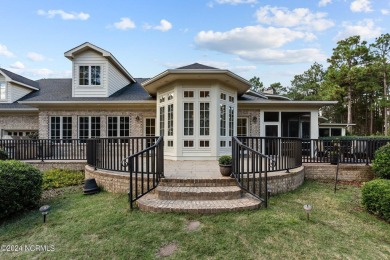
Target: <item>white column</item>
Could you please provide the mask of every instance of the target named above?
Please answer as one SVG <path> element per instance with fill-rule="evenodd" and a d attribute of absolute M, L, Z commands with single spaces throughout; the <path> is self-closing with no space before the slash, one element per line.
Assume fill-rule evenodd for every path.
<path fill-rule="evenodd" d="M 318 110 L 315 110 L 310 112 L 310 138 L 313 139 L 318 139 L 319 135 L 319 131 L 318 116 Z M 314 142 L 312 143 L 311 152 L 311 157 L 314 157 L 315 155 L 315 151 L 316 147 L 314 147 Z"/>

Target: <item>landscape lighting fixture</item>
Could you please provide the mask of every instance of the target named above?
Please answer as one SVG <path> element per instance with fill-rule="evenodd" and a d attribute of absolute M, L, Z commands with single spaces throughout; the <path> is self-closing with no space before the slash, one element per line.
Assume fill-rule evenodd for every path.
<path fill-rule="evenodd" d="M 45 224 L 46 220 L 46 215 L 49 213 L 50 207 L 49 205 L 43 205 L 45 206 L 41 206 L 39 210 L 42 214 L 43 216 L 43 221 Z"/>
<path fill-rule="evenodd" d="M 312 205 L 309 204 L 305 204 L 303 207 L 306 212 L 307 216 L 307 220 L 309 220 L 309 216 L 311 212 L 312 208 Z"/>

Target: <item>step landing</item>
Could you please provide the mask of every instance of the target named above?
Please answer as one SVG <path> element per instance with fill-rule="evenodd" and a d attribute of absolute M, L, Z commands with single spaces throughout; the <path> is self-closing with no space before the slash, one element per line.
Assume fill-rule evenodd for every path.
<path fill-rule="evenodd" d="M 235 179 L 224 177 L 222 178 L 166 178 L 162 179 L 159 185 L 154 191 L 154 193 L 150 193 L 144 196 L 137 201 L 137 205 L 141 210 L 153 212 L 179 212 L 203 214 L 212 214 L 226 212 L 233 212 L 246 210 L 257 209 L 261 206 L 261 201 L 251 195 L 244 192 L 237 185 Z"/>

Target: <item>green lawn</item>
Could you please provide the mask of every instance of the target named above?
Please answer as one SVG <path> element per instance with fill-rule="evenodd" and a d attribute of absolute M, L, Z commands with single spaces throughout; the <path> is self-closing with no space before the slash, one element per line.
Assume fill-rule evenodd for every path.
<path fill-rule="evenodd" d="M 53 210 L 48 216 L 48 222 L 43 225 L 41 215 L 38 211 L 30 212 L 0 225 L 0 245 L 54 245 L 54 252 L 0 252 L 0 259 L 10 259 L 16 257 L 27 259 L 84 259 L 88 257 L 96 259 L 156 259 L 159 248 L 170 243 L 176 243 L 178 248 L 170 258 L 175 259 L 390 259 L 390 225 L 366 213 L 362 208 L 360 202 L 360 188 L 343 185 L 334 195 L 332 184 L 313 182 L 306 182 L 299 190 L 282 195 L 271 197 L 270 208 L 254 211 L 206 216 L 183 214 L 168 214 L 146 213 L 138 210 L 130 211 L 126 195 L 116 195 L 105 192 L 90 196 L 85 196 L 78 192 L 70 190 L 50 201 Z M 307 203 L 313 204 L 314 210 L 308 223 L 302 205 Z M 186 228 L 191 220 L 199 221 L 201 225 L 199 230 L 189 232 Z"/>

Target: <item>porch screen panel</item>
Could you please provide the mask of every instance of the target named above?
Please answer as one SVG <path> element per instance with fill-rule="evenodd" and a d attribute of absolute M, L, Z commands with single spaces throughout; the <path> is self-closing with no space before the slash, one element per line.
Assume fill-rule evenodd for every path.
<path fill-rule="evenodd" d="M 208 136 L 210 133 L 209 126 L 210 108 L 210 104 L 205 102 L 201 102 L 200 105 L 200 118 L 199 116 L 200 123 L 199 121 L 200 129 L 200 135 L 203 136 Z"/>

